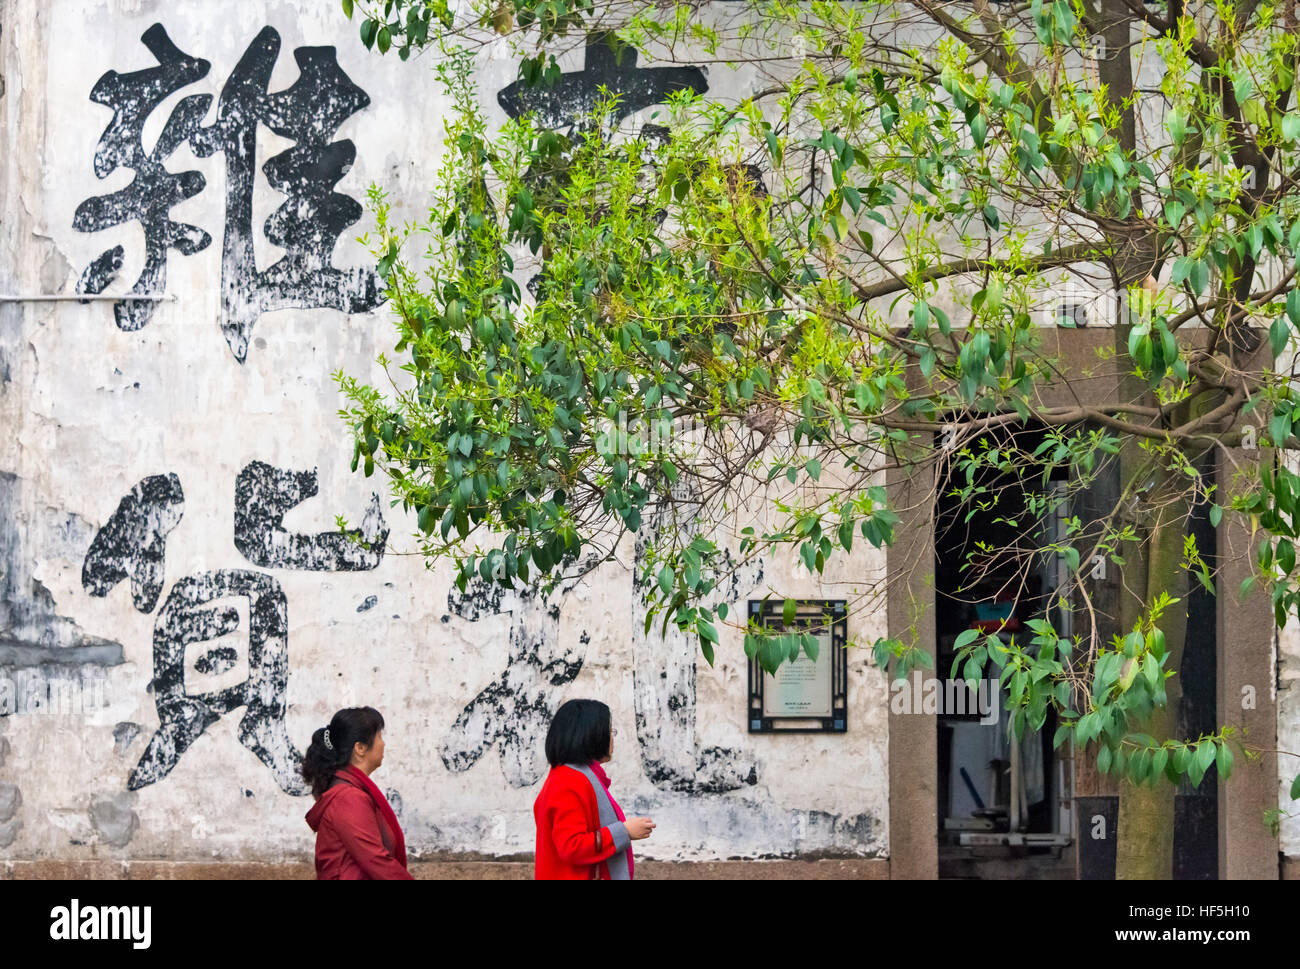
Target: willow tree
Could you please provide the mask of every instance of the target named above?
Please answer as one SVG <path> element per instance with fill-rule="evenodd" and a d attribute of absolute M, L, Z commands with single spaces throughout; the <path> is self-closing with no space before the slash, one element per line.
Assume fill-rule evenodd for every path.
<path fill-rule="evenodd" d="M 1176 714 L 1189 582 L 1215 590 L 1215 562 L 1200 554 L 1188 525 L 1192 506 L 1252 522 L 1255 595 L 1270 596 L 1278 625 L 1296 608 L 1295 548 L 1300 479 L 1272 457 L 1292 439 L 1298 399 L 1287 371 L 1300 322 L 1300 113 L 1293 97 L 1300 37 L 1292 4 L 1121 0 L 684 4 L 570 0 L 467 0 L 454 12 L 443 2 L 343 2 L 367 46 L 402 57 L 430 48 L 453 107 L 427 219 L 399 226 L 377 188 L 375 248 L 399 328 L 389 387 L 375 388 L 339 373 L 356 439 L 353 465 L 387 474 L 395 497 L 416 516 L 424 554 L 457 561 L 460 581 L 539 582 L 603 559 L 651 514 L 674 525 L 652 533 L 639 577 L 660 620 L 693 632 L 711 664 L 720 624 L 744 625 L 710 596 L 731 569 L 791 545 L 811 573 L 860 544 L 889 545 L 899 518 L 881 481 L 884 468 L 927 470 L 964 500 L 993 505 L 1004 496 L 977 485 L 981 469 L 1025 479 L 1069 468 L 1070 487 L 1043 499 L 1015 547 L 1022 573 L 1044 554 L 1061 555 L 1072 576 L 1054 595 L 1080 618 L 1072 636 L 1039 619 L 1030 640 L 962 633 L 955 667 L 966 677 L 999 676 L 1017 734 L 1049 722 L 1121 781 L 1118 876 L 1171 877 L 1174 785 L 1230 771 L 1243 742 L 1229 730 L 1179 737 Z M 675 76 L 648 110 L 645 89 L 614 70 L 597 97 L 564 100 L 565 56 L 586 46 L 622 64 L 708 65 L 711 92 Z M 1064 369 L 1053 338 L 1066 285 L 1094 296 L 1114 341 L 1087 375 Z M 1106 469 L 1119 469 L 1119 501 L 1050 542 L 1036 525 Z M 512 119 L 489 125 L 472 58 L 486 46 L 518 59 Z M 1122 571 L 1124 591 L 1106 636 L 1082 576 L 1095 554 Z M 816 641 L 747 627 L 744 649 L 770 671 Z M 900 676 L 929 660 L 923 645 L 900 636 L 872 643 L 876 660 Z M 610 427 L 682 428 L 697 430 L 690 452 L 633 444 Z M 1217 453 L 1241 447 L 1232 480 L 1211 482 L 1202 471 Z M 1114 385 L 1103 401 L 1073 389 L 1101 376 Z M 742 529 L 737 508 L 769 510 Z M 718 530 L 736 521 L 735 548 Z"/>

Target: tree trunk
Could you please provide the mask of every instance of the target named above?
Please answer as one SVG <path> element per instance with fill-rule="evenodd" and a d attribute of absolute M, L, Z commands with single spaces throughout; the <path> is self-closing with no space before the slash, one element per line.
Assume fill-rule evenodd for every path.
<path fill-rule="evenodd" d="M 1174 472 L 1162 469 L 1156 471 L 1157 484 L 1149 494 L 1148 501 L 1162 505 L 1155 513 L 1149 537 L 1146 560 L 1145 605 L 1147 609 L 1163 590 L 1179 601 L 1165 611 L 1158 624 L 1164 633 L 1170 657 L 1165 669 L 1180 670 L 1186 640 L 1188 583 L 1186 570 L 1181 567 L 1187 512 L 1185 504 L 1169 500 L 1183 489 Z M 1116 878 L 1170 880 L 1173 876 L 1173 830 L 1176 787 L 1160 776 L 1136 786 L 1125 779 L 1121 784 L 1117 832 Z M 1165 682 L 1167 701 L 1164 707 L 1157 707 L 1135 732 L 1148 733 L 1158 741 L 1178 738 L 1177 734 L 1181 689 L 1178 675 Z M 1133 628 L 1131 619 L 1121 633 Z"/>

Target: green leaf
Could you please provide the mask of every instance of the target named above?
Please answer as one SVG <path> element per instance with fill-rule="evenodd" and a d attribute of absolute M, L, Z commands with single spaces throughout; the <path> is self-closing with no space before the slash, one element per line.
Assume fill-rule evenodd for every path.
<path fill-rule="evenodd" d="M 1217 746 L 1211 741 L 1207 740 L 1201 742 L 1197 745 L 1193 762 L 1202 777 L 1215 760 Z"/>
<path fill-rule="evenodd" d="M 1230 776 L 1233 764 L 1233 756 L 1227 742 L 1221 742 L 1218 746 L 1217 752 L 1215 760 L 1218 774 L 1220 780 L 1227 780 Z"/>
<path fill-rule="evenodd" d="M 1283 538 L 1278 541 L 1275 553 L 1276 562 L 1283 572 L 1289 575 L 1294 569 L 1296 556 L 1295 549 L 1290 540 Z"/>
<path fill-rule="evenodd" d="M 1300 800 L 1300 774 L 1298 774 L 1293 781 L 1290 788 L 1290 798 L 1293 800 Z"/>
<path fill-rule="evenodd" d="M 1167 641 L 1164 633 L 1159 627 L 1155 627 L 1145 641 L 1148 649 L 1158 660 L 1163 658 L 1167 650 Z"/>
<path fill-rule="evenodd" d="M 783 158 L 783 151 L 774 133 L 770 129 L 764 134 L 768 149 L 773 159 L 774 165 L 777 169 L 781 167 Z"/>
<path fill-rule="evenodd" d="M 1147 776 L 1151 763 L 1149 751 L 1145 750 L 1136 751 L 1128 760 L 1128 778 L 1134 785 L 1140 785 Z"/>
<path fill-rule="evenodd" d="M 760 665 L 768 674 L 775 675 L 785 655 L 780 642 L 780 637 L 772 636 L 765 636 L 761 642 L 758 655 Z"/>
<path fill-rule="evenodd" d="M 434 513 L 434 509 L 432 505 L 424 505 L 419 511 L 417 518 L 418 527 L 426 535 L 431 534 L 436 525 Z"/>
<path fill-rule="evenodd" d="M 1286 317 L 1278 316 L 1269 327 L 1270 345 L 1273 356 L 1278 358 L 1286 347 L 1290 332 Z"/>
<path fill-rule="evenodd" d="M 1151 774 L 1154 776 L 1164 772 L 1169 760 L 1169 752 L 1167 748 L 1161 747 L 1155 751 L 1152 757 L 1151 770 Z"/>
<path fill-rule="evenodd" d="M 711 668 L 714 664 L 714 645 L 702 635 L 700 637 L 700 645 L 701 651 Z"/>
<path fill-rule="evenodd" d="M 1281 125 L 1281 129 L 1284 139 L 1288 141 L 1295 141 L 1300 140 L 1300 112 L 1290 112 L 1282 118 Z"/>
<path fill-rule="evenodd" d="M 1113 757 L 1111 749 L 1107 746 L 1103 744 L 1100 749 L 1098 755 L 1098 769 L 1103 774 L 1109 773 Z"/>
<path fill-rule="evenodd" d="M 1067 546 L 1061 549 L 1061 554 L 1066 560 L 1071 572 L 1078 572 L 1080 563 L 1078 550 L 1071 546 Z"/>
<path fill-rule="evenodd" d="M 930 318 L 929 305 L 923 300 L 917 302 L 913 308 L 913 333 L 917 335 L 924 334 L 929 325 Z"/>
<path fill-rule="evenodd" d="M 984 302 L 984 309 L 991 313 L 996 311 L 1003 306 L 1004 285 L 999 279 L 995 278 L 990 280 L 984 291 L 986 295 Z M 978 335 L 975 339 L 979 340 Z"/>
<path fill-rule="evenodd" d="M 898 112 L 897 108 L 887 100 L 881 106 L 881 123 L 885 133 L 889 133 L 898 119 Z"/>
<path fill-rule="evenodd" d="M 1062 723 L 1056 730 L 1053 740 L 1053 749 L 1057 749 L 1071 733 L 1072 724 Z"/>
<path fill-rule="evenodd" d="M 786 598 L 783 603 L 783 624 L 787 627 L 793 624 L 795 618 L 797 607 L 796 599 Z"/>
<path fill-rule="evenodd" d="M 342 8 L 345 15 L 350 20 L 354 11 L 354 0 L 342 0 Z"/>

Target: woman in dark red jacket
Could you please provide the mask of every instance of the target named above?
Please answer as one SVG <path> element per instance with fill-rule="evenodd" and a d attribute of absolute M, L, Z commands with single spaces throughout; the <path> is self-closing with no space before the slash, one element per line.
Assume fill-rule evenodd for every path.
<path fill-rule="evenodd" d="M 536 842 L 535 879 L 629 880 L 634 876 L 630 842 L 648 837 L 655 825 L 649 817 L 626 818 L 610 793 L 608 778 L 601 766 L 613 757 L 613 733 L 609 708 L 601 701 L 581 699 L 565 702 L 556 713 L 549 728 L 545 746 L 547 758 L 552 767 L 535 802 Z"/>
<path fill-rule="evenodd" d="M 385 745 L 382 734 L 384 723 L 382 716 L 372 707 L 338 710 L 327 727 L 316 731 L 304 759 L 303 773 L 317 801 L 305 818 L 316 835 L 315 861 L 318 880 L 409 879 L 404 836 L 391 806 L 369 776 L 382 764 Z"/>

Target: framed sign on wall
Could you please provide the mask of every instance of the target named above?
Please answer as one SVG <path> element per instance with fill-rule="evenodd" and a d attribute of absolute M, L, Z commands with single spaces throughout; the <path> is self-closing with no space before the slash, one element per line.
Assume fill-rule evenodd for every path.
<path fill-rule="evenodd" d="M 749 691 L 747 718 L 749 732 L 845 732 L 847 728 L 847 616 L 845 600 L 796 600 L 795 614 L 787 625 L 783 614 L 783 599 L 749 600 L 748 613 L 750 623 L 769 633 L 807 633 L 817 640 L 816 659 L 811 659 L 801 647 L 796 660 L 783 662 L 775 675 L 766 673 L 754 656 L 748 659 Z"/>

